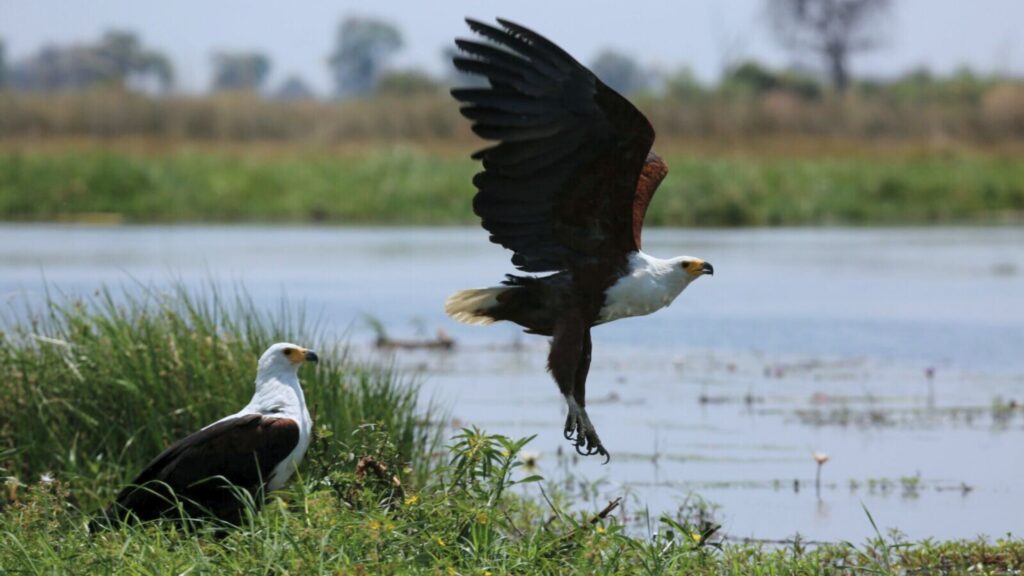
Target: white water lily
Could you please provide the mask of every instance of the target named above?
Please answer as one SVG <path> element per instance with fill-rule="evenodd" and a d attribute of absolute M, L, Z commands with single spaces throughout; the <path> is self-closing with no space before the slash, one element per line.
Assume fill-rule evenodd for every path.
<path fill-rule="evenodd" d="M 820 501 L 820 490 L 821 470 L 824 464 L 828 462 L 830 458 L 828 454 L 823 452 L 812 452 L 812 456 L 817 464 L 815 484 L 816 494 Z"/>

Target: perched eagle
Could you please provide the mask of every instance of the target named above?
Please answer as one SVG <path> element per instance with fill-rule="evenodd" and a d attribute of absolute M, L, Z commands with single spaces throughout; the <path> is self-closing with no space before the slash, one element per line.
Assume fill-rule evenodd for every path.
<path fill-rule="evenodd" d="M 557 45 L 523 26 L 499 18 L 500 28 L 467 18 L 468 27 L 490 42 L 456 39 L 456 45 L 464 54 L 453 59 L 456 69 L 488 79 L 488 87 L 453 89 L 452 93 L 476 135 L 499 143 L 474 154 L 484 167 L 472 180 L 478 190 L 472 205 L 492 241 L 514 252 L 512 262 L 520 271 L 551 275 L 507 276 L 499 287 L 459 291 L 446 301 L 446 312 L 461 323 L 484 324 L 507 320 L 524 327 L 526 332 L 552 337 L 547 366 L 569 406 L 564 432 L 580 454 L 609 456 L 585 410 L 585 387 L 591 359 L 591 327 L 621 318 L 646 315 L 668 305 L 695 279 L 714 270 L 708 262 L 687 256 L 663 260 L 641 252 L 641 230 L 648 206 L 668 167 L 651 149 L 656 134 L 643 114 Z"/>
<path fill-rule="evenodd" d="M 280 488 L 291 477 L 307 450 L 312 424 L 298 376 L 299 367 L 306 362 L 319 362 L 316 353 L 293 344 L 279 343 L 270 347 L 259 359 L 253 396 L 249 403 L 236 414 L 223 418 L 174 443 L 159 455 L 122 491 L 105 513 L 107 520 L 120 521 L 135 519 L 144 521 L 162 517 L 178 517 L 176 502 L 180 502 L 187 518 L 212 516 L 231 523 L 239 523 L 245 504 L 238 496 L 238 489 L 249 490 L 258 506 L 266 492 Z"/>

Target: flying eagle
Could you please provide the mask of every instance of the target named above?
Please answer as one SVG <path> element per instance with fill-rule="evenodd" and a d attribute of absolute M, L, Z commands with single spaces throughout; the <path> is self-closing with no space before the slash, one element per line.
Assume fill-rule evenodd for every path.
<path fill-rule="evenodd" d="M 456 292 L 444 304 L 447 314 L 463 323 L 486 324 L 506 320 L 520 325 L 529 333 L 552 337 L 547 366 L 569 406 L 564 434 L 581 454 L 609 456 L 585 410 L 585 387 L 591 359 L 591 327 L 618 319 L 649 314 L 668 305 L 695 279 L 714 270 L 709 263 L 689 255 L 664 260 L 641 252 L 641 230 L 648 206 L 668 166 L 651 149 L 656 134 L 644 115 L 561 48 L 529 28 L 498 18 L 499 28 L 467 18 L 468 27 L 489 42 L 459 39 L 454 42 L 464 54 L 452 59 L 457 70 L 487 78 L 489 86 L 451 90 L 476 135 L 499 143 L 472 154 L 484 167 L 472 180 L 478 190 L 472 204 L 491 240 L 514 252 L 512 262 L 520 271 L 547 275 L 507 275 L 501 286 Z"/>
<path fill-rule="evenodd" d="M 238 524 L 245 502 L 237 496 L 237 488 L 245 489 L 255 496 L 256 505 L 261 504 L 263 494 L 281 487 L 291 477 L 307 450 L 312 425 L 298 377 L 299 367 L 306 362 L 319 362 L 314 352 L 290 343 L 278 343 L 270 347 L 259 359 L 253 397 L 245 407 L 235 414 L 225 417 L 174 443 L 159 455 L 122 491 L 105 513 L 107 519 L 119 521 L 134 519 L 145 521 L 163 517 L 179 517 L 176 501 L 180 502 L 188 519 L 211 515 L 225 521 Z"/>

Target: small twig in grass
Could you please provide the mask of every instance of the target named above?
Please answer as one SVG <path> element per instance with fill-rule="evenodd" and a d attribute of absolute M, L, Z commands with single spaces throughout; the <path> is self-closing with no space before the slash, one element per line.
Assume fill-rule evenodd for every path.
<path fill-rule="evenodd" d="M 551 509 L 553 513 L 552 517 L 545 523 L 545 527 L 549 525 L 556 519 L 562 520 L 562 516 L 559 510 L 555 506 L 546 493 L 543 486 L 539 486 L 542 496 Z"/>
<path fill-rule="evenodd" d="M 526 537 L 526 535 L 520 528 L 516 526 L 514 521 L 507 509 L 503 509 L 502 512 L 509 525 L 516 533 L 518 537 L 522 539 Z"/>
<path fill-rule="evenodd" d="M 561 537 L 561 539 L 571 539 L 581 527 L 585 527 L 592 526 L 603 520 L 621 504 L 622 497 L 618 497 L 609 502 L 607 506 L 594 516 L 586 523 L 577 526 Z"/>
<path fill-rule="evenodd" d="M 605 519 L 609 514 L 619 507 L 622 499 L 622 497 L 618 497 L 613 500 L 603 509 L 594 517 L 590 519 L 590 524 L 596 524 L 600 521 Z"/>
<path fill-rule="evenodd" d="M 582 529 L 587 529 L 604 519 L 620 505 L 622 498 L 618 497 L 609 502 L 607 506 L 587 521 L 574 526 L 571 530 L 554 539 L 552 549 L 564 549 L 563 546 L 573 546 L 572 541 L 577 533 Z M 559 519 L 562 515 L 554 506 L 544 493 L 544 497 L 552 508 Z M 554 515 L 545 525 L 545 527 L 553 521 L 555 517 Z"/>

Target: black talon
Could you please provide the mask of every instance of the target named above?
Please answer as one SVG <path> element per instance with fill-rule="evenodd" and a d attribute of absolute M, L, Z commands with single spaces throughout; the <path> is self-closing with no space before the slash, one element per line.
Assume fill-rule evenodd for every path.
<path fill-rule="evenodd" d="M 578 414 L 571 410 L 563 431 L 563 437 L 573 443 L 574 448 L 578 455 L 583 456 L 601 455 L 605 457 L 603 464 L 610 462 L 610 454 L 605 450 L 592 425 L 587 417 L 584 409 L 580 408 Z"/>

